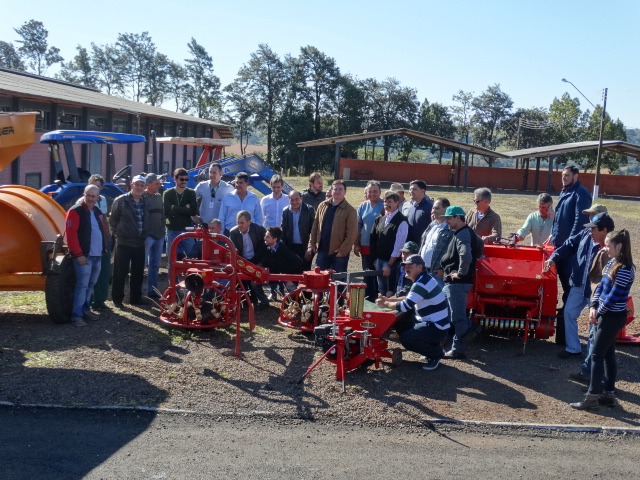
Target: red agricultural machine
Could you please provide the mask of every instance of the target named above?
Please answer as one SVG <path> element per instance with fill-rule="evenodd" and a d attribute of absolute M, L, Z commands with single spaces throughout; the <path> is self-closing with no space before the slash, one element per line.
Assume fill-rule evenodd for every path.
<path fill-rule="evenodd" d="M 500 335 L 515 335 L 522 336 L 524 349 L 530 336 L 545 339 L 553 335 L 557 300 L 557 278 L 555 268 L 543 273 L 544 263 L 553 251 L 553 246 L 517 246 L 512 243 L 502 245 L 485 245 L 484 256 L 477 261 L 475 282 L 467 300 L 467 306 L 471 311 L 471 319 L 486 331 Z"/>

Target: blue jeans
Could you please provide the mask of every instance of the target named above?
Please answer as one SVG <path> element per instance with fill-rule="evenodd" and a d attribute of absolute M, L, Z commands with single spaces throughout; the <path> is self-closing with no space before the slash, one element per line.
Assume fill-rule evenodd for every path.
<path fill-rule="evenodd" d="M 585 358 L 581 366 L 581 374 L 585 376 L 590 377 L 591 367 L 591 356 L 596 328 L 594 324 L 590 323 L 589 326 L 589 332 L 586 350 Z"/>
<path fill-rule="evenodd" d="M 597 394 L 602 393 L 603 389 L 607 391 L 614 391 L 617 377 L 617 366 L 615 354 L 615 344 L 616 336 L 626 323 L 626 311 L 621 312 L 606 312 L 599 317 L 599 322 L 595 329 L 593 346 L 591 354 L 591 379 L 589 389 L 589 394 Z"/>
<path fill-rule="evenodd" d="M 158 274 L 165 238 L 163 237 L 157 240 L 149 236 L 145 240 L 145 256 L 148 270 L 147 281 L 147 295 L 155 292 L 154 288 L 157 288 L 158 284 Z"/>
<path fill-rule="evenodd" d="M 195 244 L 195 238 L 182 239 L 176 251 L 176 259 L 181 259 L 186 257 L 190 257 Z M 167 256 L 168 258 L 171 250 L 171 245 L 176 237 L 181 234 L 186 233 L 183 231 L 179 231 L 167 230 L 166 234 Z"/>
<path fill-rule="evenodd" d="M 443 288 L 444 290 L 444 277 L 441 277 L 434 273 L 430 273 L 431 277 L 434 278 L 442 290 Z"/>
<path fill-rule="evenodd" d="M 571 287 L 565 304 L 564 313 L 564 322 L 566 351 L 572 353 L 581 353 L 582 349 L 578 333 L 578 325 L 577 320 L 580 314 L 589 301 L 589 298 L 584 296 L 584 286 L 579 287 Z"/>
<path fill-rule="evenodd" d="M 330 255 L 325 251 L 318 251 L 316 259 L 316 265 L 322 269 L 320 270 L 326 270 L 331 269 L 339 273 L 343 272 L 347 272 L 347 270 L 349 259 L 349 254 L 344 257 L 338 257 L 334 254 Z"/>
<path fill-rule="evenodd" d="M 387 277 L 380 275 L 377 278 L 378 287 L 378 291 L 381 295 L 386 296 L 388 291 L 395 292 L 394 288 L 397 284 L 398 279 L 398 275 L 399 263 L 396 261 L 391 267 L 390 275 Z M 389 264 L 389 262 L 380 259 L 376 259 L 375 263 L 376 269 L 382 271 L 383 268 Z"/>
<path fill-rule="evenodd" d="M 455 334 L 453 338 L 452 351 L 459 353 L 465 353 L 467 348 L 465 344 L 460 341 L 461 337 L 469 330 L 471 322 L 466 313 L 467 296 L 473 284 L 463 283 L 446 283 L 443 290 L 446 295 L 451 317 L 451 322 L 454 328 Z"/>
<path fill-rule="evenodd" d="M 400 342 L 404 348 L 422 355 L 432 360 L 442 359 L 444 354 L 442 343 L 447 337 L 449 330 L 440 330 L 431 322 L 418 322 L 411 328 L 400 334 Z"/>
<path fill-rule="evenodd" d="M 102 256 L 86 256 L 87 261 L 87 265 L 80 265 L 77 258 L 72 259 L 76 278 L 76 283 L 74 291 L 72 310 L 72 318 L 82 318 L 90 309 L 92 295 L 94 286 L 98 279 L 101 268 Z"/>

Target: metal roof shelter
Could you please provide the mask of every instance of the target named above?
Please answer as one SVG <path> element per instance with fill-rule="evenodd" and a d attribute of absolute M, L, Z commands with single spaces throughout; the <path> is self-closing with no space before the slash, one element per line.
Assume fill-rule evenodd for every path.
<path fill-rule="evenodd" d="M 47 100 L 63 106 L 78 107 L 90 107 L 103 110 L 112 110 L 139 116 L 146 116 L 209 125 L 215 128 L 222 138 L 233 138 L 233 134 L 228 126 L 217 122 L 188 115 L 103 93 L 94 88 L 79 86 L 58 80 L 9 69 L 0 68 L 0 95 L 15 96 L 36 101 L 41 100 Z"/>
<path fill-rule="evenodd" d="M 468 161 L 469 153 L 496 158 L 509 158 L 507 155 L 480 147 L 433 135 L 404 128 L 398 129 L 370 132 L 359 134 L 338 136 L 298 143 L 297 146 L 301 148 L 317 146 L 331 145 L 335 145 L 335 175 L 338 175 L 338 164 L 340 156 L 340 146 L 350 142 L 365 140 L 367 139 L 392 135 L 402 135 L 417 140 L 438 145 L 445 146 L 449 150 L 460 153 L 465 152 L 465 163 L 464 186 L 467 187 L 468 173 Z M 459 174 L 457 178 L 461 178 Z"/>
<path fill-rule="evenodd" d="M 502 152 L 505 155 L 511 158 L 521 158 L 542 157 L 555 156 L 566 153 L 598 148 L 599 142 L 597 141 L 589 141 L 577 142 L 553 145 L 524 149 Z M 608 150 L 615 153 L 640 159 L 640 146 L 617 140 L 603 140 L 602 146 L 604 150 Z"/>

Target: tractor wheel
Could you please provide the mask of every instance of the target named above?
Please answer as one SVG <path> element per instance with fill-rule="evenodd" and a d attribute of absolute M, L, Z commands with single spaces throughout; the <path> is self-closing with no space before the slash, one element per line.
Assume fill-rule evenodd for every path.
<path fill-rule="evenodd" d="M 59 273 L 48 273 L 45 285 L 45 297 L 47 309 L 51 320 L 55 323 L 66 323 L 70 322 L 71 318 L 73 299 L 75 284 L 75 272 L 73 266 L 72 258 L 64 257 L 60 265 Z"/>

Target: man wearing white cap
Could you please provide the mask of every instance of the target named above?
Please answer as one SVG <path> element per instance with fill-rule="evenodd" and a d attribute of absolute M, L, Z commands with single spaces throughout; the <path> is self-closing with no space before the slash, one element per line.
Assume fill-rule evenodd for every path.
<path fill-rule="evenodd" d="M 398 210 L 404 215 L 407 216 L 411 203 L 404 198 L 405 190 L 402 184 L 398 183 L 392 183 L 390 186 L 390 190 L 398 194 L 400 199 L 400 202 L 398 206 Z"/>
<path fill-rule="evenodd" d="M 138 174 L 132 179 L 131 191 L 116 198 L 112 206 L 109 222 L 111 233 L 115 240 L 114 265 L 112 283 L 112 300 L 115 306 L 119 308 L 123 307 L 125 280 L 130 272 L 130 303 L 136 305 L 144 305 L 148 303 L 141 298 L 142 283 L 144 275 L 145 253 L 145 240 L 148 235 L 148 224 L 149 214 L 143 194 L 146 184 L 146 178 Z"/>

